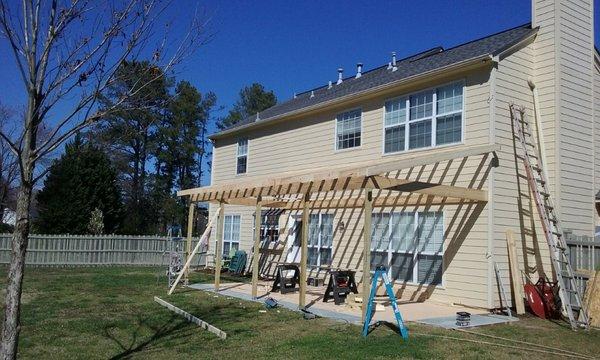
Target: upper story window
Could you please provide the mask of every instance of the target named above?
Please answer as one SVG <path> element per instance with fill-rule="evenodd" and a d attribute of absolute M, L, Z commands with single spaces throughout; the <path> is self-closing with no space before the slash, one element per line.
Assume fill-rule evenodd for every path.
<path fill-rule="evenodd" d="M 347 148 L 359 147 L 361 144 L 361 130 L 362 126 L 361 121 L 361 110 L 355 110 L 339 114 L 336 116 L 336 150 L 349 149 Z"/>
<path fill-rule="evenodd" d="M 459 82 L 424 91 L 407 96 L 387 101 L 385 105 L 384 130 L 384 153 L 389 153 L 462 142 L 463 114 L 463 82 Z"/>
<path fill-rule="evenodd" d="M 243 174 L 247 172 L 247 168 L 248 146 L 248 139 L 239 139 L 237 145 L 237 168 L 236 173 L 239 174 Z"/>

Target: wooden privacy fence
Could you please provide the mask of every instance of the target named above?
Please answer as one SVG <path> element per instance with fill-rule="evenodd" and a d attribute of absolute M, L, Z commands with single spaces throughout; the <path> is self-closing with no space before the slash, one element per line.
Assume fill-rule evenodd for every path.
<path fill-rule="evenodd" d="M 575 278 L 578 286 L 582 294 L 585 292 L 586 284 L 592 271 L 600 270 L 600 237 L 582 236 L 573 235 L 572 233 L 565 231 L 567 245 L 569 249 L 569 253 L 570 261 L 575 272 Z"/>
<path fill-rule="evenodd" d="M 169 245 L 169 237 L 153 236 L 101 235 L 96 236 L 86 235 L 30 235 L 26 260 L 26 265 L 43 266 L 88 266 L 111 265 L 136 265 L 140 266 L 155 265 L 167 265 L 169 259 L 166 255 Z M 0 264 L 8 264 L 10 260 L 11 242 L 11 234 L 0 234 Z M 192 247 L 196 244 L 199 239 L 194 237 Z M 194 259 L 193 265 L 199 260 Z"/>

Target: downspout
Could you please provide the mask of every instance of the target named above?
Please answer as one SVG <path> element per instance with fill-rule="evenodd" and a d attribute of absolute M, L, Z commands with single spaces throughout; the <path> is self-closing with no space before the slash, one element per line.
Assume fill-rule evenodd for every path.
<path fill-rule="evenodd" d="M 546 157 L 546 153 L 541 116 L 539 110 L 540 109 L 539 102 L 539 98 L 538 91 L 534 82 L 533 77 L 528 77 L 528 84 L 533 94 L 534 114 L 536 126 L 536 133 L 539 150 L 540 148 L 541 162 L 545 177 L 549 180 L 549 178 L 546 165 L 548 164 Z"/>
<path fill-rule="evenodd" d="M 489 108 L 489 144 L 496 144 L 496 136 L 495 132 L 496 122 L 496 80 L 499 62 L 499 57 L 494 57 L 492 61 L 492 66 L 490 75 L 488 104 Z M 495 171 L 495 167 L 492 167 L 488 180 L 488 193 L 487 214 L 488 218 L 487 241 L 487 254 L 494 254 L 494 242 L 495 238 L 494 225 L 494 193 Z M 494 271 L 491 257 L 487 259 L 487 297 L 488 309 L 495 308 L 494 299 L 494 285 L 493 287 Z"/>

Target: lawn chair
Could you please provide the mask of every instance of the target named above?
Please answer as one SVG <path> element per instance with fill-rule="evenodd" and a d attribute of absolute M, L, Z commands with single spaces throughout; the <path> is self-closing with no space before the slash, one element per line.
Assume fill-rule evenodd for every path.
<path fill-rule="evenodd" d="M 242 250 L 237 250 L 231 259 L 229 265 L 229 272 L 235 275 L 242 275 L 244 272 L 247 260 L 247 256 L 246 252 Z"/>

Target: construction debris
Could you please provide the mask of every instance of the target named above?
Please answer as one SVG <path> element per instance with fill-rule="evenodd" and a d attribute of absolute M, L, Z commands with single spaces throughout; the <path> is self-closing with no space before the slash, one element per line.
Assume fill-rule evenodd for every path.
<path fill-rule="evenodd" d="M 584 298 L 584 302 L 586 305 L 590 319 L 590 325 L 596 327 L 600 327 L 600 271 L 594 272 L 596 273 L 590 272 L 590 277 L 587 283 L 586 290 Z"/>
<path fill-rule="evenodd" d="M 227 336 L 225 332 L 192 315 L 185 311 L 159 298 L 155 296 L 154 301 L 170 310 L 175 313 L 182 316 L 189 321 L 212 333 L 216 335 L 220 338 L 224 340 Z"/>

